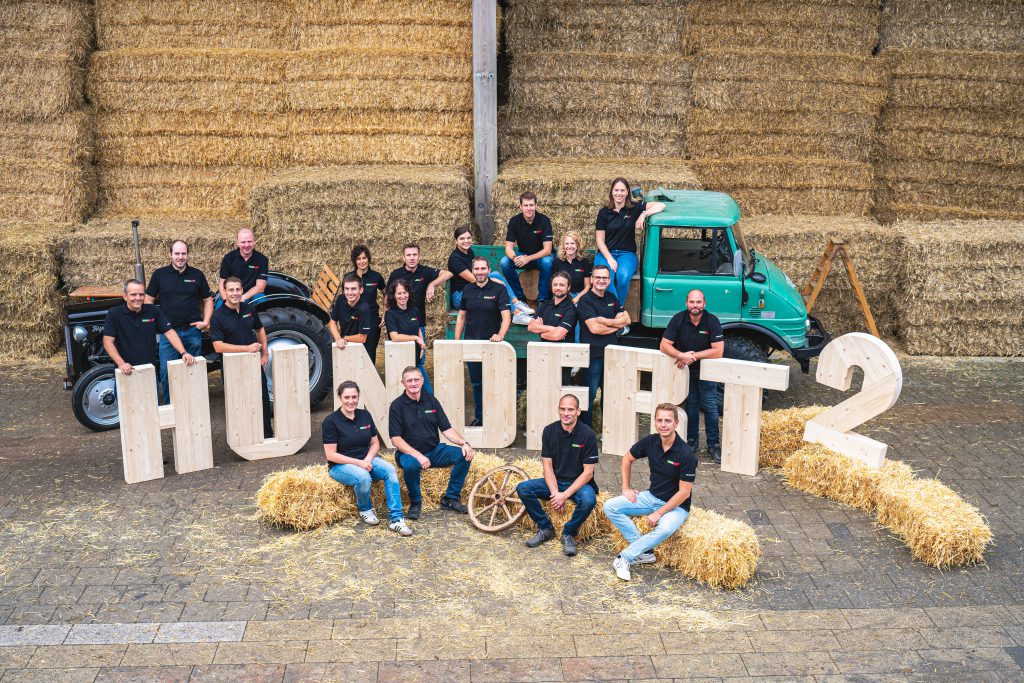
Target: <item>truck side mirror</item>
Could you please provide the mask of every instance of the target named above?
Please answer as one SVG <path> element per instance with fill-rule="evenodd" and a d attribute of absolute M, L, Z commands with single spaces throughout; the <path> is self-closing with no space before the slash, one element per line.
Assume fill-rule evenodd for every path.
<path fill-rule="evenodd" d="M 745 265 L 743 257 L 743 250 L 737 249 L 733 254 L 733 272 L 735 277 L 739 278 L 743 278 L 745 271 Z"/>

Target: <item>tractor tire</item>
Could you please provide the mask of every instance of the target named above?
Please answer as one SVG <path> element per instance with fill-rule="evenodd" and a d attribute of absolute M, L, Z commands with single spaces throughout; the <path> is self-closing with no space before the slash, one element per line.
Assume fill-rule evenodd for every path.
<path fill-rule="evenodd" d="M 736 336 L 726 336 L 723 357 L 731 359 L 748 361 L 762 363 L 769 363 L 768 356 L 758 345 L 744 337 Z M 724 403 L 724 384 L 718 384 L 718 398 L 720 412 Z"/>
<path fill-rule="evenodd" d="M 71 400 L 74 415 L 82 425 L 94 431 L 108 431 L 119 427 L 119 416 L 115 385 L 115 366 L 111 364 L 103 364 L 91 368 L 81 375 L 73 387 Z"/>
<path fill-rule="evenodd" d="M 271 370 L 273 349 L 277 346 L 305 345 L 309 352 L 310 377 L 309 384 L 311 410 L 315 410 L 331 391 L 332 377 L 332 366 L 331 339 L 328 331 L 320 320 L 307 312 L 294 308 L 279 307 L 260 311 L 260 316 L 267 334 L 268 346 L 271 352 L 271 363 L 268 367 L 268 381 L 273 399 L 272 374 Z"/>

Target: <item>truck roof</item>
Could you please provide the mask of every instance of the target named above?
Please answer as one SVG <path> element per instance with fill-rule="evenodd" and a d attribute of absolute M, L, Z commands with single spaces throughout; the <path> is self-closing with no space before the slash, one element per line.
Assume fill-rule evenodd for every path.
<path fill-rule="evenodd" d="M 645 196 L 645 201 L 654 201 L 663 202 L 666 207 L 664 211 L 651 217 L 651 223 L 659 226 L 700 227 L 730 227 L 739 221 L 741 212 L 738 203 L 726 193 L 697 190 L 671 190 L 659 188 L 648 192 Z"/>

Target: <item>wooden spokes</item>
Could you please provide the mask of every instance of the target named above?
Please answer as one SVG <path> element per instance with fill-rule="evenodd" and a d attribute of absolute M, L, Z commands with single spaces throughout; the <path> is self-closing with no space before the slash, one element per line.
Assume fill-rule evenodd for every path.
<path fill-rule="evenodd" d="M 517 497 L 516 486 L 529 477 L 521 468 L 510 465 L 504 465 L 488 472 L 475 484 L 470 493 L 468 505 L 470 520 L 475 527 L 483 531 L 491 533 L 502 531 L 509 528 L 518 522 L 526 512 L 521 500 Z"/>

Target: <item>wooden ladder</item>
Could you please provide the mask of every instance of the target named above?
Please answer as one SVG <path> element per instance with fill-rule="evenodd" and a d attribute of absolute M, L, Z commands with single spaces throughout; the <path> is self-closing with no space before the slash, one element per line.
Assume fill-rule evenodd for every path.
<path fill-rule="evenodd" d="M 868 327 L 869 332 L 876 337 L 880 336 L 861 284 L 858 279 L 846 242 L 840 239 L 831 238 L 824 251 L 810 280 L 800 292 L 809 314 L 824 284 L 825 280 L 831 269 L 833 261 L 837 256 L 841 257 L 844 264 L 860 308 Z"/>

